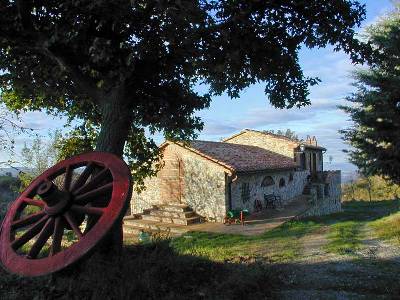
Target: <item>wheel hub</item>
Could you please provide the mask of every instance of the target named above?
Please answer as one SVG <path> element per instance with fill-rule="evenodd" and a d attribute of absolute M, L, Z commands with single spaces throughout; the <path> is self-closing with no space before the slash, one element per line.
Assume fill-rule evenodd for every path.
<path fill-rule="evenodd" d="M 37 193 L 42 199 L 46 204 L 44 208 L 45 213 L 50 216 L 56 216 L 61 215 L 70 208 L 73 202 L 71 193 L 67 191 L 60 191 L 56 185 L 52 181 L 47 180 L 38 187 Z"/>

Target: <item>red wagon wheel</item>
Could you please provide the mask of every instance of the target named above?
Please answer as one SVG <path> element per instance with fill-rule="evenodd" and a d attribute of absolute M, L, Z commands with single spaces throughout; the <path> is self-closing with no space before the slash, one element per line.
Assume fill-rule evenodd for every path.
<path fill-rule="evenodd" d="M 93 152 L 76 156 L 61 162 L 46 171 L 32 182 L 29 186 L 11 205 L 3 222 L 0 233 L 0 258 L 3 264 L 10 272 L 27 276 L 36 276 L 43 275 L 58 271 L 72 264 L 85 256 L 104 238 L 115 223 L 121 220 L 126 210 L 130 195 L 131 187 L 131 176 L 128 166 L 116 156 L 108 153 L 100 152 Z"/>

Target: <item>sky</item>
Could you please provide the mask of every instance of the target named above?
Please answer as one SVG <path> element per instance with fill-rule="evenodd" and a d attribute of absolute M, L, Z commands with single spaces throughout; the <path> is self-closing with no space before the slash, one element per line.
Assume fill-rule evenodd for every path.
<path fill-rule="evenodd" d="M 299 54 L 300 58 L 300 63 L 306 76 L 317 77 L 322 80 L 318 86 L 311 87 L 310 92 L 311 106 L 299 109 L 276 109 L 271 106 L 264 92 L 265 85 L 257 84 L 248 88 L 242 92 L 239 99 L 232 100 L 226 95 L 214 97 L 209 108 L 196 114 L 202 118 L 205 125 L 203 131 L 199 133 L 199 139 L 216 141 L 236 133 L 245 128 L 260 130 L 284 130 L 289 128 L 297 133 L 300 138 L 304 138 L 308 135 L 316 136 L 318 143 L 328 149 L 325 155 L 325 169 L 341 169 L 344 176 L 349 177 L 357 169 L 348 162 L 346 154 L 341 150 L 348 149 L 348 145 L 344 144 L 338 131 L 352 125 L 348 115 L 337 108 L 338 105 L 345 104 L 345 97 L 353 91 L 351 73 L 355 69 L 347 55 L 341 52 L 334 52 L 330 47 L 322 49 L 301 49 Z M 30 112 L 22 115 L 21 118 L 25 126 L 35 129 L 35 133 L 46 137 L 48 130 L 62 129 L 66 119 L 58 118 L 53 118 L 41 112 Z M 358 31 L 362 33 L 362 28 L 374 23 L 383 15 L 393 8 L 393 3 L 389 0 L 365 0 L 360 2 L 366 4 L 367 14 L 366 19 Z M 16 153 L 18 153 L 25 142 L 29 143 L 32 137 L 22 134 L 16 137 Z M 0 162 L 8 159 L 9 155 L 5 152 L 0 151 Z M 329 155 L 333 157 L 332 163 L 328 159 Z M 158 142 L 162 142 L 162 137 L 157 137 Z"/>

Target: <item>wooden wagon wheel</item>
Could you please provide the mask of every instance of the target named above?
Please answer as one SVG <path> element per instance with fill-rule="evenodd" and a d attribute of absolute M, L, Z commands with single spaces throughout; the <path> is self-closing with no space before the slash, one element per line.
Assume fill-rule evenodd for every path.
<path fill-rule="evenodd" d="M 46 171 L 32 182 L 29 186 L 11 205 L 3 222 L 0 233 L 0 258 L 3 264 L 10 272 L 26 276 L 40 276 L 58 271 L 72 264 L 87 255 L 107 234 L 116 222 L 120 222 L 126 210 L 131 190 L 131 175 L 128 166 L 115 155 L 102 152 L 90 152 L 62 161 Z"/>

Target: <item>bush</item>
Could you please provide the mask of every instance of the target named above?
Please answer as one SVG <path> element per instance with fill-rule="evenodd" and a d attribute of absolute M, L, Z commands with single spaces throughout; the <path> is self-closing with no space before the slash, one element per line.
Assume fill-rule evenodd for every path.
<path fill-rule="evenodd" d="M 19 179 L 9 176 L 0 176 L 0 221 L 3 219 L 7 210 L 9 203 L 14 200 L 17 196 L 18 195 L 17 190 L 19 189 L 20 183 Z"/>
<path fill-rule="evenodd" d="M 394 200 L 400 198 L 400 185 L 393 184 L 389 181 L 379 176 L 372 176 L 367 178 L 360 178 L 353 182 L 348 183 L 342 185 L 342 200 L 345 201 L 359 200 L 360 201 L 369 201 L 369 189 L 370 187 L 371 196 L 372 200 L 376 201 L 387 200 Z"/>

